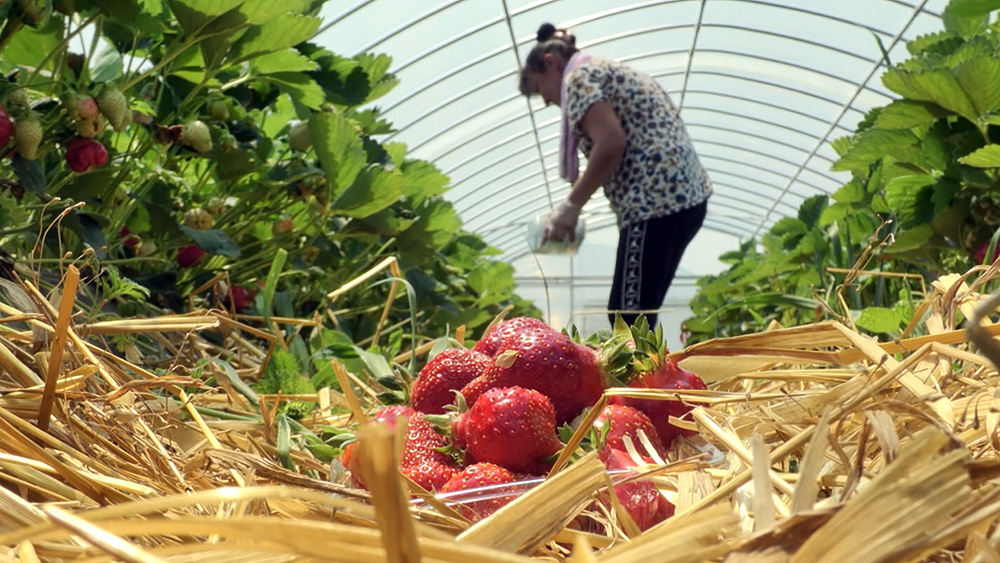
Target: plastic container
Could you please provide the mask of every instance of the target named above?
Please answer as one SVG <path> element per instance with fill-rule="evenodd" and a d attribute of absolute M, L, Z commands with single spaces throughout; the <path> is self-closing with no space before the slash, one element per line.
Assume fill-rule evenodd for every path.
<path fill-rule="evenodd" d="M 529 246 L 533 253 L 551 255 L 574 255 L 578 252 L 580 245 L 584 239 L 586 229 L 584 216 L 579 218 L 576 225 L 574 240 L 554 241 L 548 241 L 543 244 L 542 239 L 544 227 L 547 215 L 541 215 L 528 223 L 527 233 Z"/>

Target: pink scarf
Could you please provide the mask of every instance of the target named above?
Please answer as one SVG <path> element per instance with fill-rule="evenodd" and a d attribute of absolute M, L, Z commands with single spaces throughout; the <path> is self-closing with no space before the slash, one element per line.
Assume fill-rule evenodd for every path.
<path fill-rule="evenodd" d="M 562 76 L 560 95 L 560 107 L 562 112 L 560 146 L 560 177 L 572 183 L 579 177 L 578 137 L 569 125 L 566 103 L 567 91 L 567 77 L 572 71 L 591 58 L 591 56 L 578 51 L 570 59 L 565 66 Z"/>

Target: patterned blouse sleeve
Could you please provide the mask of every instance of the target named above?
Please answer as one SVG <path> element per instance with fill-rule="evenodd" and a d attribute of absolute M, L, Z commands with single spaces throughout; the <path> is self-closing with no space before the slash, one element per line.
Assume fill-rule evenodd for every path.
<path fill-rule="evenodd" d="M 567 104 L 566 109 L 570 127 L 579 135 L 582 135 L 581 121 L 591 106 L 596 103 L 608 99 L 608 92 L 605 91 L 607 82 L 604 70 L 601 65 L 585 63 L 572 72 L 568 78 L 567 91 Z"/>

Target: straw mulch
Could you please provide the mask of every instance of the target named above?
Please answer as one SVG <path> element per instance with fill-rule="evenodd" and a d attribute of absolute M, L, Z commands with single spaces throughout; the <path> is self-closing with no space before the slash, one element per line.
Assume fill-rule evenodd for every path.
<path fill-rule="evenodd" d="M 710 383 L 710 390 L 663 396 L 667 400 L 701 401 L 693 416 L 703 438 L 675 443 L 671 459 L 645 469 L 678 508 L 675 517 L 640 535 L 620 507 L 593 503 L 612 480 L 593 454 L 562 464 L 547 480 L 484 521 L 472 524 L 433 496 L 417 506 L 409 500 L 415 488 L 395 471 L 400 437 L 381 426 L 363 427 L 358 438 L 368 443 L 362 461 L 372 493 L 347 487 L 339 470 L 288 444 L 289 433 L 273 415 L 278 396 L 251 402 L 241 380 L 254 380 L 277 339 L 217 310 L 145 320 L 92 323 L 72 322 L 73 298 L 49 301 L 28 282 L 22 286 L 33 307 L 0 306 L 3 324 L 29 323 L 0 333 L 0 556 L 9 561 L 259 562 L 304 561 L 418 561 L 737 562 L 999 561 L 1000 473 L 1000 380 L 995 366 L 956 324 L 985 300 L 981 285 L 995 270 L 939 279 L 918 309 L 931 335 L 879 343 L 851 328 L 848 319 L 707 342 L 673 354 Z M 348 426 L 366 410 L 355 394 L 324 391 L 313 398 L 321 407 L 305 425 Z M 150 359 L 129 348 L 113 354 L 100 338 L 120 332 L 142 333 L 162 343 L 162 357 Z M 607 524 L 604 534 L 577 532 L 569 524 L 584 510 Z M 1000 327 L 983 318 L 976 342 L 992 341 Z M 208 327 L 226 333 L 223 348 L 198 336 Z M 62 285 L 62 295 L 75 296 L 76 272 L 71 268 Z M 366 375 L 339 372 L 356 388 Z M 229 373 L 212 358 L 228 357 L 236 373 Z M 284 469 L 283 458 L 299 470 Z"/>

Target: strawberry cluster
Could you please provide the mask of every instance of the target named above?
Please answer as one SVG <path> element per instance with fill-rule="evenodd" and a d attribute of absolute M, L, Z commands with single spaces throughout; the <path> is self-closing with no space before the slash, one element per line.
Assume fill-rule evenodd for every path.
<path fill-rule="evenodd" d="M 615 347 L 610 340 L 599 351 L 579 343 L 537 319 L 522 317 L 503 321 L 491 327 L 472 349 L 451 348 L 438 353 L 425 365 L 412 385 L 409 406 L 390 406 L 377 413 L 374 420 L 392 424 L 408 424 L 400 471 L 425 489 L 436 492 L 443 498 L 460 498 L 459 511 L 474 521 L 488 516 L 516 497 L 512 484 L 533 478 L 544 478 L 564 447 L 557 430 L 577 419 L 600 400 L 607 387 L 622 381 L 612 368 L 612 357 L 626 350 L 630 365 L 647 366 L 648 362 L 631 362 L 636 346 L 627 347 L 623 339 Z M 692 432 L 671 424 L 670 419 L 683 417 L 692 407 L 677 401 L 612 397 L 594 424 L 592 445 L 610 470 L 630 470 L 642 462 L 657 463 L 666 458 L 675 437 Z M 673 506 L 651 481 L 632 478 L 615 486 L 614 494 L 640 529 L 647 529 L 673 515 Z M 706 389 L 700 378 L 660 356 L 656 368 L 635 374 L 628 386 L 658 389 Z M 356 485 L 364 487 L 364 479 L 359 470 L 356 442 L 346 446 L 343 461 Z M 460 494 L 473 489 L 480 492 L 470 500 Z"/>

